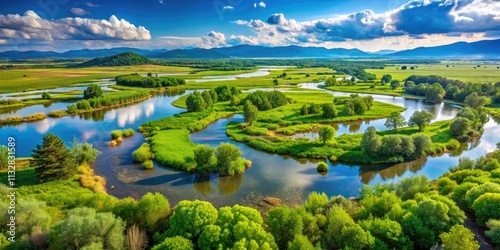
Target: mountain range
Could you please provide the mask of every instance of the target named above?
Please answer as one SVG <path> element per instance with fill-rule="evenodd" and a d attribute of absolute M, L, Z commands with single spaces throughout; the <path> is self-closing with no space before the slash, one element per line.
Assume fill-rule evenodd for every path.
<path fill-rule="evenodd" d="M 329 49 L 322 47 L 304 47 L 293 45 L 287 46 L 271 47 L 248 45 L 241 45 L 230 47 L 225 47 L 208 49 L 198 48 L 166 50 L 167 49 L 148 50 L 133 48 L 117 48 L 89 50 L 90 49 L 74 50 L 64 52 L 42 51 L 12 51 L 0 52 L 0 60 L 50 59 L 78 59 L 91 58 L 115 55 L 120 53 L 131 52 L 150 58 L 161 59 L 186 58 L 195 59 L 251 58 L 411 58 L 415 57 L 422 58 L 482 58 L 495 59 L 500 58 L 500 39 L 496 40 L 485 40 L 471 43 L 461 42 L 446 45 L 431 47 L 421 47 L 409 50 L 399 51 L 384 50 L 377 52 L 365 52 L 358 49 L 351 49 L 335 48 Z"/>

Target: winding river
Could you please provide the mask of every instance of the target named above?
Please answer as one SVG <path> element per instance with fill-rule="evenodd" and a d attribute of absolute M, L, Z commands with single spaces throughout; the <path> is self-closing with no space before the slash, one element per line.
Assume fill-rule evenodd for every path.
<path fill-rule="evenodd" d="M 10 126 L 0 127 L 0 138 L 15 137 L 17 142 L 17 157 L 28 157 L 35 146 L 40 143 L 42 135 L 51 132 L 59 136 L 69 144 L 74 138 L 92 143 L 102 152 L 94 164 L 95 173 L 107 178 L 107 189 L 109 194 L 119 197 L 139 197 L 148 192 L 161 192 L 174 204 L 183 199 L 198 199 L 210 201 L 217 206 L 252 203 L 266 196 L 278 197 L 288 204 L 300 202 L 312 191 L 324 192 L 330 195 L 356 196 L 362 184 L 374 185 L 378 183 L 396 182 L 405 177 L 425 174 L 431 179 L 437 178 L 458 162 L 459 157 L 476 158 L 494 150 L 500 138 L 500 130 L 499 121 L 492 119 L 486 124 L 484 133 L 480 140 L 464 145 L 461 151 L 434 157 L 423 157 L 415 161 L 393 165 L 355 165 L 328 162 L 330 169 L 326 175 L 319 175 L 316 170 L 317 161 L 266 153 L 251 148 L 241 143 L 231 142 L 241 148 L 244 157 L 252 161 L 254 165 L 243 174 L 231 177 L 203 176 L 181 172 L 157 164 L 153 170 L 144 170 L 132 162 L 131 152 L 144 142 L 144 136 L 139 133 L 132 137 L 125 139 L 121 145 L 110 149 L 105 143 L 110 140 L 110 132 L 116 129 L 131 128 L 136 129 L 146 121 L 158 119 L 184 111 L 170 104 L 181 95 L 190 93 L 191 91 L 173 92 L 155 96 L 145 101 L 123 107 L 97 111 L 77 116 L 70 116 L 56 119 L 50 118 L 41 121 Z M 435 121 L 453 118 L 460 107 L 446 104 L 429 105 L 420 100 L 380 95 L 372 95 L 376 101 L 386 102 L 405 107 L 404 115 L 407 119 L 415 110 L 426 110 L 434 114 Z M 232 121 L 244 121 L 241 114 L 214 122 L 205 129 L 190 136 L 195 143 L 205 143 L 214 146 L 230 140 L 225 133 L 225 126 Z M 363 132 L 368 125 L 383 129 L 384 119 L 337 124 L 338 134 Z M 317 84 L 302 84 L 304 88 L 317 89 Z M 328 91 L 336 96 L 349 95 L 349 93 Z M 308 136 L 314 138 L 314 133 L 305 133 L 294 136 Z M 26 107 L 15 112 L 25 112 L 32 107 Z"/>

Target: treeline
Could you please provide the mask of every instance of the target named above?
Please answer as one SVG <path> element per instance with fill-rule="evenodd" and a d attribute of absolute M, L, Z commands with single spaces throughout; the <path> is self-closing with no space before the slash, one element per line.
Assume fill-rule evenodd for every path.
<path fill-rule="evenodd" d="M 86 111 L 102 107 L 103 106 L 111 106 L 115 105 L 122 104 L 134 101 L 139 100 L 150 95 L 148 91 L 135 91 L 133 92 L 122 92 L 118 94 L 106 95 L 99 97 L 92 98 L 88 99 L 84 99 L 76 102 L 76 104 L 72 104 L 67 106 L 67 112 L 70 114 L 74 114 L 80 111 Z"/>
<path fill-rule="evenodd" d="M 248 96 L 244 99 L 249 101 L 258 108 L 258 110 L 264 111 L 267 110 L 281 106 L 283 106 L 290 102 L 292 102 L 292 100 L 286 97 L 286 95 L 282 92 L 276 90 L 274 91 L 264 91 L 258 90 L 248 95 Z"/>
<path fill-rule="evenodd" d="M 117 85 L 128 86 L 143 87 L 147 88 L 164 87 L 172 86 L 185 85 L 186 83 L 184 79 L 180 78 L 165 76 L 160 77 L 149 74 L 145 77 L 142 76 L 136 73 L 133 74 L 116 76 L 115 79 Z"/>
<path fill-rule="evenodd" d="M 185 102 L 188 112 L 201 112 L 207 109 L 212 109 L 213 105 L 220 101 L 231 101 L 231 106 L 236 106 L 240 104 L 239 94 L 242 92 L 234 87 L 229 87 L 226 85 L 216 87 L 215 89 L 208 90 L 201 92 L 195 91 L 187 97 Z"/>
<path fill-rule="evenodd" d="M 483 102 L 482 105 L 486 104 L 486 98 L 491 96 L 494 103 L 500 103 L 500 82 L 494 83 L 465 83 L 461 81 L 448 79 L 447 78 L 433 75 L 429 76 L 420 76 L 412 75 L 405 80 L 404 88 L 406 93 L 428 97 L 428 94 L 434 100 L 439 101 L 443 99 L 459 102 L 465 102 L 467 97 L 475 93 L 479 97 L 478 101 Z M 439 84 L 439 86 L 435 84 Z"/>

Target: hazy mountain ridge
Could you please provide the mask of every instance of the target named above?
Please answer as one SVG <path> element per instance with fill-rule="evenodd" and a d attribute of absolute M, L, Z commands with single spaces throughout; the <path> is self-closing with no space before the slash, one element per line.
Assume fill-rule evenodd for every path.
<path fill-rule="evenodd" d="M 471 43 L 461 42 L 445 45 L 430 47 L 421 47 L 408 50 L 393 52 L 389 50 L 382 50 L 378 52 L 365 52 L 358 49 L 353 49 L 335 48 L 329 49 L 322 47 L 303 47 L 294 45 L 286 46 L 269 47 L 252 45 L 240 45 L 229 47 L 225 47 L 208 49 L 198 48 L 167 50 L 166 49 L 148 50 L 133 48 L 117 48 L 89 50 L 90 49 L 73 50 L 65 52 L 41 51 L 12 51 L 0 52 L 0 60 L 50 59 L 67 59 L 92 58 L 115 55 L 120 53 L 131 52 L 150 58 L 165 59 L 180 58 L 203 59 L 242 58 L 392 58 L 409 57 L 432 58 L 461 58 L 465 57 L 480 58 L 500 58 L 500 39 L 496 40 L 485 40 Z"/>

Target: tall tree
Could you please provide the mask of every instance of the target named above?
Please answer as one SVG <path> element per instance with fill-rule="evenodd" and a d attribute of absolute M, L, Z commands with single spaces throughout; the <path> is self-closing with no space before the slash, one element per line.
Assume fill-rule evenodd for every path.
<path fill-rule="evenodd" d="M 386 74 L 382 76 L 381 81 L 381 82 L 388 83 L 392 81 L 392 76 L 390 74 Z"/>
<path fill-rule="evenodd" d="M 425 128 L 428 123 L 430 123 L 433 117 L 434 116 L 430 113 L 424 110 L 420 111 L 415 111 L 409 120 L 408 125 L 413 126 L 418 126 L 419 131 L 421 131 Z"/>
<path fill-rule="evenodd" d="M 434 84 L 428 86 L 425 91 L 425 96 L 427 100 L 427 101 L 434 102 L 441 102 L 446 92 L 442 86 L 438 83 L 434 83 Z"/>
<path fill-rule="evenodd" d="M 477 92 L 473 92 L 465 98 L 464 103 L 468 106 L 474 109 L 476 109 L 485 105 L 487 100 L 486 97 L 477 95 Z"/>
<path fill-rule="evenodd" d="M 75 160 L 71 152 L 60 138 L 53 134 L 49 133 L 42 138 L 42 145 L 37 145 L 33 151 L 32 158 L 30 165 L 35 167 L 35 171 L 41 181 L 47 181 L 70 177 L 74 172 L 76 168 Z"/>
<path fill-rule="evenodd" d="M 333 139 L 335 135 L 336 131 L 335 128 L 332 127 L 328 125 L 321 127 L 318 133 L 320 140 L 322 140 L 324 145 L 326 142 Z"/>
<path fill-rule="evenodd" d="M 474 234 L 468 229 L 461 225 L 456 225 L 451 228 L 450 233 L 441 233 L 440 237 L 442 241 L 443 248 L 446 250 L 476 250 L 480 247 L 478 243 L 474 238 Z"/>
<path fill-rule="evenodd" d="M 323 114 L 321 115 L 325 118 L 335 118 L 337 116 L 338 112 L 335 105 L 332 103 L 326 103 L 322 105 Z"/>
<path fill-rule="evenodd" d="M 394 133 L 397 132 L 397 128 L 405 126 L 406 124 L 405 118 L 398 112 L 392 112 L 390 117 L 388 117 L 385 123 L 385 126 L 394 131 Z"/>
<path fill-rule="evenodd" d="M 376 131 L 375 127 L 371 126 L 370 127 L 369 126 L 365 132 L 364 132 L 361 144 L 361 148 L 368 153 L 376 153 L 380 147 L 381 145 L 381 141 L 380 137 L 376 132 Z"/>
<path fill-rule="evenodd" d="M 251 101 L 247 100 L 244 105 L 243 112 L 244 118 L 247 123 L 251 126 L 254 121 L 257 120 L 258 114 L 258 109 L 257 107 L 253 105 Z"/>
<path fill-rule="evenodd" d="M 84 99 L 96 98 L 101 97 L 103 96 L 103 92 L 102 87 L 96 84 L 90 84 L 84 91 Z"/>

